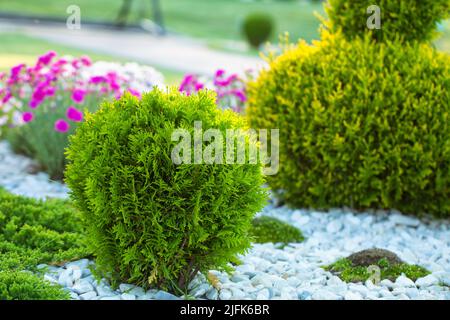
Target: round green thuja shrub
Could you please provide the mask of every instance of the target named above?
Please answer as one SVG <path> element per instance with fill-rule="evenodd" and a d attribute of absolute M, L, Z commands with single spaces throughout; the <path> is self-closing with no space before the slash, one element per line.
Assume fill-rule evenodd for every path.
<path fill-rule="evenodd" d="M 367 0 L 328 0 L 325 6 L 329 19 L 327 26 L 334 32 L 341 30 L 348 39 L 352 39 L 356 37 L 363 37 L 368 34 L 378 41 L 394 40 L 405 41 L 427 41 L 432 39 L 436 32 L 436 24 L 450 16 L 450 0 L 381 0 L 377 1 Z M 368 19 L 370 24 L 373 24 L 372 18 L 377 12 L 370 7 L 374 5 L 378 6 L 380 15 L 380 29 L 368 29 Z"/>
<path fill-rule="evenodd" d="M 203 91 L 196 95 L 186 96 L 174 89 L 166 93 L 156 90 L 144 95 L 141 101 L 129 94 L 111 103 L 104 103 L 98 112 L 86 115 L 86 120 L 71 138 L 67 154 L 69 162 L 65 176 L 75 204 L 83 213 L 87 229 L 90 247 L 95 254 L 98 271 L 114 283 L 123 282 L 133 283 L 145 287 L 156 287 L 178 293 L 186 289 L 189 283 L 198 272 L 206 272 L 211 269 L 223 269 L 238 254 L 243 253 L 250 247 L 251 239 L 249 231 L 254 214 L 262 208 L 266 200 L 266 192 L 262 187 L 262 166 L 254 164 L 175 164 L 172 160 L 172 153 L 180 142 L 172 136 L 176 129 L 181 129 L 192 138 L 184 137 L 189 149 L 193 146 L 195 122 L 201 121 L 202 130 L 217 129 L 224 137 L 223 141 L 212 139 L 220 146 L 224 146 L 227 129 L 236 129 L 246 127 L 243 118 L 231 111 L 221 111 L 216 106 L 214 93 Z M 196 148 L 186 159 L 194 159 Z M 203 144 L 205 149 L 213 142 Z"/>
<path fill-rule="evenodd" d="M 253 13 L 246 17 L 242 28 L 245 36 L 248 42 L 251 46 L 255 48 L 259 48 L 264 42 L 268 41 L 273 31 L 274 27 L 272 18 L 269 15 L 261 13 Z"/>
<path fill-rule="evenodd" d="M 443 217 L 450 217 L 450 56 L 439 53 L 427 45 L 392 43 L 376 43 L 369 37 L 347 41 L 339 36 L 324 33 L 322 41 L 310 46 L 303 42 L 296 46 L 287 48 L 282 55 L 273 59 L 268 70 L 263 71 L 256 80 L 249 83 L 248 90 L 249 98 L 247 112 L 252 128 L 280 129 L 280 166 L 278 174 L 268 177 L 269 184 L 285 202 L 296 207 L 311 207 L 320 209 L 347 206 L 357 209 L 376 208 L 395 208 L 409 214 L 431 213 Z"/>

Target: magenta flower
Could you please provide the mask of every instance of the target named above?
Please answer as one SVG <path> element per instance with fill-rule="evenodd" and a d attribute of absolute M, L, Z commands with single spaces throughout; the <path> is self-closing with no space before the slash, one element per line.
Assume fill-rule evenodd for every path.
<path fill-rule="evenodd" d="M 204 88 L 204 84 L 200 83 L 196 83 L 195 86 L 195 91 L 198 91 Z"/>
<path fill-rule="evenodd" d="M 37 64 L 40 65 L 48 65 L 55 56 L 57 55 L 56 52 L 52 51 L 49 51 L 49 52 L 39 57 L 38 60 Z"/>
<path fill-rule="evenodd" d="M 215 85 L 218 86 L 222 87 L 226 87 L 230 85 L 236 80 L 238 79 L 238 78 L 237 74 L 234 74 L 224 80 L 220 80 L 216 79 L 214 82 Z"/>
<path fill-rule="evenodd" d="M 85 66 L 91 66 L 92 64 L 92 63 L 91 59 L 87 56 L 82 56 L 80 59 L 81 63 Z"/>
<path fill-rule="evenodd" d="M 120 85 L 115 81 L 117 80 L 111 80 L 110 85 L 111 90 L 116 91 L 118 91 L 120 89 Z"/>
<path fill-rule="evenodd" d="M 80 89 L 74 89 L 72 93 L 72 100 L 76 103 L 82 103 L 84 99 L 87 92 L 86 90 Z"/>
<path fill-rule="evenodd" d="M 25 112 L 22 114 L 22 118 L 25 123 L 31 122 L 34 118 L 34 114 L 31 112 Z"/>
<path fill-rule="evenodd" d="M 42 102 L 42 100 L 37 100 L 33 99 L 29 101 L 29 107 L 33 109 L 37 108 Z"/>
<path fill-rule="evenodd" d="M 2 103 L 5 104 L 12 98 L 12 95 L 10 91 L 6 91 L 6 93 L 2 100 Z"/>
<path fill-rule="evenodd" d="M 25 66 L 25 64 L 21 64 L 17 65 L 11 68 L 11 77 L 17 77 L 21 71 Z"/>
<path fill-rule="evenodd" d="M 11 70 L 10 79 L 9 77 L 8 84 L 11 85 L 17 83 L 19 79 L 20 74 L 22 70 L 25 66 L 25 64 L 19 64 L 19 65 L 12 67 Z"/>
<path fill-rule="evenodd" d="M 204 84 L 201 83 L 196 76 L 191 74 L 187 74 L 180 85 L 179 90 L 180 92 L 184 92 L 188 95 L 193 94 L 191 93 L 196 92 L 203 88 L 204 88 Z"/>
<path fill-rule="evenodd" d="M 68 63 L 68 61 L 66 59 L 62 58 L 58 60 L 54 63 L 54 66 L 59 67 L 64 65 Z"/>
<path fill-rule="evenodd" d="M 191 74 L 187 74 L 182 81 L 180 85 L 179 90 L 181 92 L 186 92 L 190 84 L 194 81 L 195 77 L 195 76 Z"/>
<path fill-rule="evenodd" d="M 83 119 L 83 113 L 79 110 L 72 106 L 70 106 L 67 110 L 66 115 L 68 119 L 74 122 L 81 122 Z"/>
<path fill-rule="evenodd" d="M 74 67 L 72 68 L 79 69 L 81 65 L 81 62 L 79 60 L 75 59 L 73 59 L 71 63 L 71 65 Z"/>
<path fill-rule="evenodd" d="M 136 90 L 130 88 L 129 87 L 128 92 L 134 96 L 138 97 L 139 99 L 141 98 L 141 94 Z"/>
<path fill-rule="evenodd" d="M 97 84 L 102 83 L 107 81 L 107 79 L 103 76 L 94 76 L 90 78 L 89 82 L 93 84 Z"/>
<path fill-rule="evenodd" d="M 37 107 L 44 101 L 46 94 L 45 88 L 41 86 L 38 86 L 33 93 L 31 99 L 29 103 L 29 106 L 34 109 L 35 108 Z"/>
<path fill-rule="evenodd" d="M 247 98 L 243 90 L 237 89 L 235 90 L 233 90 L 232 93 L 237 97 L 238 97 L 239 100 L 244 103 L 245 102 L 247 101 Z"/>
<path fill-rule="evenodd" d="M 69 131 L 70 127 L 70 126 L 65 120 L 61 119 L 60 119 L 56 121 L 54 127 L 55 131 L 62 133 L 65 133 Z"/>
<path fill-rule="evenodd" d="M 48 87 L 45 92 L 45 95 L 49 96 L 53 96 L 55 94 L 56 90 L 56 88 L 54 87 Z"/>
<path fill-rule="evenodd" d="M 217 79 L 218 78 L 221 77 L 225 74 L 225 70 L 221 69 L 220 69 L 218 70 L 217 70 L 215 75 Z"/>

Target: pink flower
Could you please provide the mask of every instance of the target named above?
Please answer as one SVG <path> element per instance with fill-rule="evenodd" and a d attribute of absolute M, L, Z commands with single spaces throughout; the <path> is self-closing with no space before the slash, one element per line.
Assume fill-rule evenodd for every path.
<path fill-rule="evenodd" d="M 198 91 L 203 88 L 204 88 L 204 84 L 203 84 L 197 80 L 199 79 L 194 75 L 190 74 L 187 74 L 180 85 L 179 90 L 180 92 L 184 92 L 188 95 L 189 95 L 194 92 Z"/>
<path fill-rule="evenodd" d="M 93 84 L 98 84 L 104 82 L 108 81 L 107 80 L 104 76 L 94 76 L 90 78 L 89 82 Z"/>
<path fill-rule="evenodd" d="M 80 89 L 74 89 L 72 93 L 72 100 L 76 103 L 82 103 L 84 99 L 87 92 L 86 90 Z"/>
<path fill-rule="evenodd" d="M 54 66 L 59 67 L 64 65 L 68 63 L 68 61 L 66 59 L 62 58 L 58 60 L 54 63 Z"/>
<path fill-rule="evenodd" d="M 45 92 L 46 95 L 49 96 L 53 96 L 55 94 L 56 90 L 56 88 L 54 87 L 48 87 Z"/>
<path fill-rule="evenodd" d="M 31 112 L 25 112 L 22 114 L 22 118 L 25 123 L 31 122 L 34 118 L 34 114 Z"/>
<path fill-rule="evenodd" d="M 187 91 L 188 87 L 192 82 L 196 81 L 195 78 L 195 76 L 191 74 L 186 74 L 180 85 L 179 91 L 182 92 L 183 92 Z"/>
<path fill-rule="evenodd" d="M 2 100 L 2 104 L 6 104 L 12 97 L 12 95 L 10 91 L 6 91 L 6 93 Z"/>
<path fill-rule="evenodd" d="M 195 91 L 198 91 L 204 88 L 204 85 L 201 83 L 196 83 L 195 86 Z"/>
<path fill-rule="evenodd" d="M 67 110 L 66 115 L 68 119 L 74 122 L 81 122 L 83 119 L 83 113 L 79 110 L 72 106 L 70 106 Z"/>
<path fill-rule="evenodd" d="M 111 80 L 110 85 L 111 90 L 116 91 L 118 91 L 120 89 L 120 85 L 114 80 Z"/>
<path fill-rule="evenodd" d="M 130 88 L 129 87 L 128 92 L 134 96 L 138 97 L 139 99 L 141 98 L 141 94 L 136 90 Z"/>
<path fill-rule="evenodd" d="M 218 70 L 217 70 L 215 75 L 217 79 L 218 78 L 221 77 L 225 74 L 225 70 L 221 69 L 220 69 Z"/>
<path fill-rule="evenodd" d="M 62 133 L 65 133 L 69 131 L 70 127 L 70 126 L 65 120 L 61 119 L 60 119 L 56 121 L 54 127 L 55 131 Z"/>
<path fill-rule="evenodd" d="M 237 97 L 238 97 L 239 100 L 244 103 L 245 102 L 247 101 L 247 98 L 243 90 L 237 89 L 236 89 L 232 91 L 232 95 L 233 94 Z"/>
<path fill-rule="evenodd" d="M 25 64 L 20 64 L 11 68 L 11 72 L 10 77 L 8 81 L 9 86 L 10 85 L 16 83 L 19 79 L 20 74 L 22 70 L 25 66 Z"/>
<path fill-rule="evenodd" d="M 38 86 L 33 93 L 31 99 L 29 103 L 29 106 L 34 109 L 35 108 L 37 107 L 44 101 L 46 94 L 45 88 L 41 85 L 38 85 Z"/>
<path fill-rule="evenodd" d="M 224 80 L 220 80 L 216 79 L 214 82 L 215 86 L 226 87 L 228 86 L 236 80 L 238 79 L 238 78 L 237 74 L 234 74 Z"/>
<path fill-rule="evenodd" d="M 40 100 L 33 99 L 29 101 L 29 107 L 33 109 L 37 108 L 37 107 L 44 101 Z"/>
<path fill-rule="evenodd" d="M 91 59 L 87 56 L 82 56 L 80 59 L 81 63 L 85 66 L 91 66 L 92 64 L 92 63 Z"/>
<path fill-rule="evenodd" d="M 55 56 L 57 55 L 56 52 L 52 51 L 50 51 L 45 54 L 39 57 L 38 60 L 37 65 L 48 65 Z"/>
<path fill-rule="evenodd" d="M 11 68 L 11 77 L 17 77 L 18 75 L 25 66 L 25 64 L 21 64 L 17 65 Z"/>

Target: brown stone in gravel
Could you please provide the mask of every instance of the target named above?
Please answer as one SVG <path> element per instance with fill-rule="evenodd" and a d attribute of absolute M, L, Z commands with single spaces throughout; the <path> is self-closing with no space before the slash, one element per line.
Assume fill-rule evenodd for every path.
<path fill-rule="evenodd" d="M 346 258 L 351 261 L 353 266 L 364 266 L 377 265 L 379 260 L 383 259 L 383 258 L 387 259 L 390 265 L 396 265 L 404 262 L 394 253 L 384 249 L 374 248 L 372 249 L 368 249 L 356 252 Z"/>

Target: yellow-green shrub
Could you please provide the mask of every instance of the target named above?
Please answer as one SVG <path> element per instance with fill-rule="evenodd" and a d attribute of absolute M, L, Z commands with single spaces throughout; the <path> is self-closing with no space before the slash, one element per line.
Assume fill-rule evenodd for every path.
<path fill-rule="evenodd" d="M 278 174 L 269 178 L 269 183 L 287 203 L 295 206 L 322 208 L 349 206 L 360 209 L 369 208 L 395 208 L 410 214 L 432 213 L 438 216 L 450 216 L 450 56 L 439 53 L 429 46 L 415 43 L 376 43 L 369 36 L 349 42 L 340 36 L 323 33 L 323 40 L 312 46 L 303 43 L 287 48 L 283 54 L 270 62 L 270 68 L 262 72 L 257 80 L 250 82 L 248 88 L 249 100 L 247 113 L 253 128 L 280 128 L 280 169 Z"/>
<path fill-rule="evenodd" d="M 363 37 L 368 34 L 378 41 L 383 41 L 387 40 L 396 41 L 419 41 L 424 42 L 432 39 L 436 33 L 436 23 L 449 17 L 450 15 L 450 0 L 380 0 L 376 1 L 370 0 L 329 0 L 325 7 L 329 17 L 328 26 L 332 32 L 342 31 L 345 36 L 350 39 L 357 37 Z M 376 5 L 380 8 L 381 18 L 381 28 L 372 30 L 367 27 L 367 20 L 373 14 L 366 11 L 371 5 Z"/>

